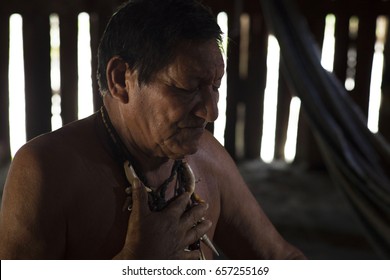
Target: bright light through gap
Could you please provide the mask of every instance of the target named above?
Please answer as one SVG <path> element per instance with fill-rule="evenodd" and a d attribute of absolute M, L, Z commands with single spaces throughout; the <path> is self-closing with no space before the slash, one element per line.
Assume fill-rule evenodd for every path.
<path fill-rule="evenodd" d="M 321 63 L 323 67 L 327 70 L 331 72 L 333 71 L 334 58 L 335 46 L 335 29 L 336 19 L 335 15 L 331 14 L 330 14 L 326 16 L 325 23 L 325 28 L 324 39 L 322 48 Z"/>
<path fill-rule="evenodd" d="M 60 87 L 61 83 L 60 70 L 60 37 L 59 22 L 59 18 L 57 14 L 50 14 L 50 44 L 51 48 L 50 52 L 51 64 L 51 78 L 52 100 L 52 105 L 51 110 L 52 116 L 51 120 L 52 130 L 56 130 L 62 126 L 61 107 L 61 102 Z"/>
<path fill-rule="evenodd" d="M 280 50 L 279 45 L 276 39 L 273 35 L 270 35 L 268 39 L 267 71 L 267 75 L 266 86 L 264 94 L 263 136 L 261 142 L 261 151 L 260 156 L 263 161 L 269 163 L 274 159 L 275 141 L 276 118 L 277 114 L 278 85 L 279 75 L 279 70 Z"/>
<path fill-rule="evenodd" d="M 289 118 L 288 123 L 287 136 L 284 151 L 285 162 L 290 163 L 295 159 L 296 151 L 297 138 L 299 118 L 301 103 L 300 99 L 297 97 L 293 97 L 290 104 Z"/>
<path fill-rule="evenodd" d="M 18 149 L 26 142 L 26 129 L 25 96 L 24 70 L 23 47 L 23 29 L 22 31 L 23 21 L 21 15 L 17 14 L 12 14 L 10 18 L 9 59 L 9 108 L 10 130 L 10 142 L 11 156 L 13 157 Z"/>
<path fill-rule="evenodd" d="M 219 89 L 219 97 L 218 108 L 219 114 L 218 118 L 214 124 L 214 135 L 217 140 L 224 146 L 224 134 L 226 123 L 226 104 L 227 90 L 226 85 L 227 85 L 226 81 L 227 77 L 226 70 L 227 58 L 226 54 L 228 45 L 227 33 L 228 35 L 228 18 L 226 12 L 222 12 L 218 14 L 217 19 L 219 25 L 223 33 L 222 38 L 222 44 L 223 58 L 225 62 L 225 74 L 221 82 L 221 85 Z"/>
<path fill-rule="evenodd" d="M 86 13 L 80 13 L 78 17 L 78 119 L 84 118 L 88 116 L 93 113 L 93 100 L 92 79 L 91 58 L 90 35 L 90 16 Z"/>
<path fill-rule="evenodd" d="M 377 39 L 375 45 L 375 50 L 373 60 L 371 76 L 370 91 L 369 106 L 368 117 L 368 121 L 367 125 L 371 132 L 375 133 L 378 132 L 379 113 L 381 100 L 381 88 L 383 72 L 384 64 L 384 46 L 386 39 L 386 32 L 388 25 L 388 19 L 382 16 L 377 19 L 376 35 Z"/>

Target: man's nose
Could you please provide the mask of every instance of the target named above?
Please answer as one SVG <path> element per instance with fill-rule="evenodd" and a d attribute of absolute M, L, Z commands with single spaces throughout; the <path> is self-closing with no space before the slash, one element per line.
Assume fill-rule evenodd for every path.
<path fill-rule="evenodd" d="M 202 118 L 208 122 L 213 122 L 217 119 L 218 115 L 218 106 L 219 95 L 218 90 L 213 90 L 211 86 L 210 88 L 204 89 L 201 92 L 199 101 L 194 110 L 195 110 L 194 114 L 199 117 Z"/>

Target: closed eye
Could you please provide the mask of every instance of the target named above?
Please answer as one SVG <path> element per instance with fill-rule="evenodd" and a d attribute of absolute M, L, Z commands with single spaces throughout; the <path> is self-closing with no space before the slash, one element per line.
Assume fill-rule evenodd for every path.
<path fill-rule="evenodd" d="M 222 78 L 222 77 L 215 80 L 214 81 L 212 87 L 213 91 L 218 91 L 221 85 Z"/>
<path fill-rule="evenodd" d="M 197 92 L 198 90 L 199 92 L 199 87 L 198 87 L 192 89 L 179 87 L 175 86 L 172 86 L 175 90 L 186 93 L 187 94 L 193 94 Z"/>

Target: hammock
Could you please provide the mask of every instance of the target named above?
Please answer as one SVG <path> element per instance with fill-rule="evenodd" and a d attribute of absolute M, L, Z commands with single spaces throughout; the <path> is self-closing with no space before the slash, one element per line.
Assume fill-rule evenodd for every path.
<path fill-rule="evenodd" d="M 314 40 L 311 36 L 306 21 L 293 4 L 291 0 L 260 0 L 265 20 L 280 44 L 281 55 L 286 67 L 286 77 L 301 101 L 332 178 L 343 191 L 366 229 L 370 240 L 373 245 L 386 259 L 390 259 L 390 179 L 389 175 L 390 159 L 390 146 L 379 134 L 373 134 L 368 130 L 365 117 L 350 98 L 345 89 L 335 77 L 321 67 L 319 51 Z"/>

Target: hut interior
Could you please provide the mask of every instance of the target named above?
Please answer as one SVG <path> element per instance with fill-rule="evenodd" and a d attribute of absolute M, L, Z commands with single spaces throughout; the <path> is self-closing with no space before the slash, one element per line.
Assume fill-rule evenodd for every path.
<path fill-rule="evenodd" d="M 213 10 L 224 32 L 224 53 L 226 61 L 226 74 L 221 90 L 219 119 L 209 127 L 237 163 L 244 178 L 270 219 L 285 238 L 298 247 L 311 259 L 379 259 L 384 257 L 372 243 L 369 234 L 344 193 L 332 179 L 308 119 L 286 73 L 278 41 L 264 14 L 262 0 L 203 0 Z M 110 16 L 122 0 L 73 0 L 47 1 L 14 0 L 0 2 L 0 188 L 2 192 L 9 164 L 17 149 L 30 139 L 90 114 L 102 106 L 95 77 L 99 39 Z M 300 14 L 304 18 L 317 45 L 322 67 L 336 77 L 367 120 L 367 126 L 371 133 L 382 135 L 385 141 L 390 139 L 390 57 L 389 30 L 390 0 L 293 0 Z"/>

